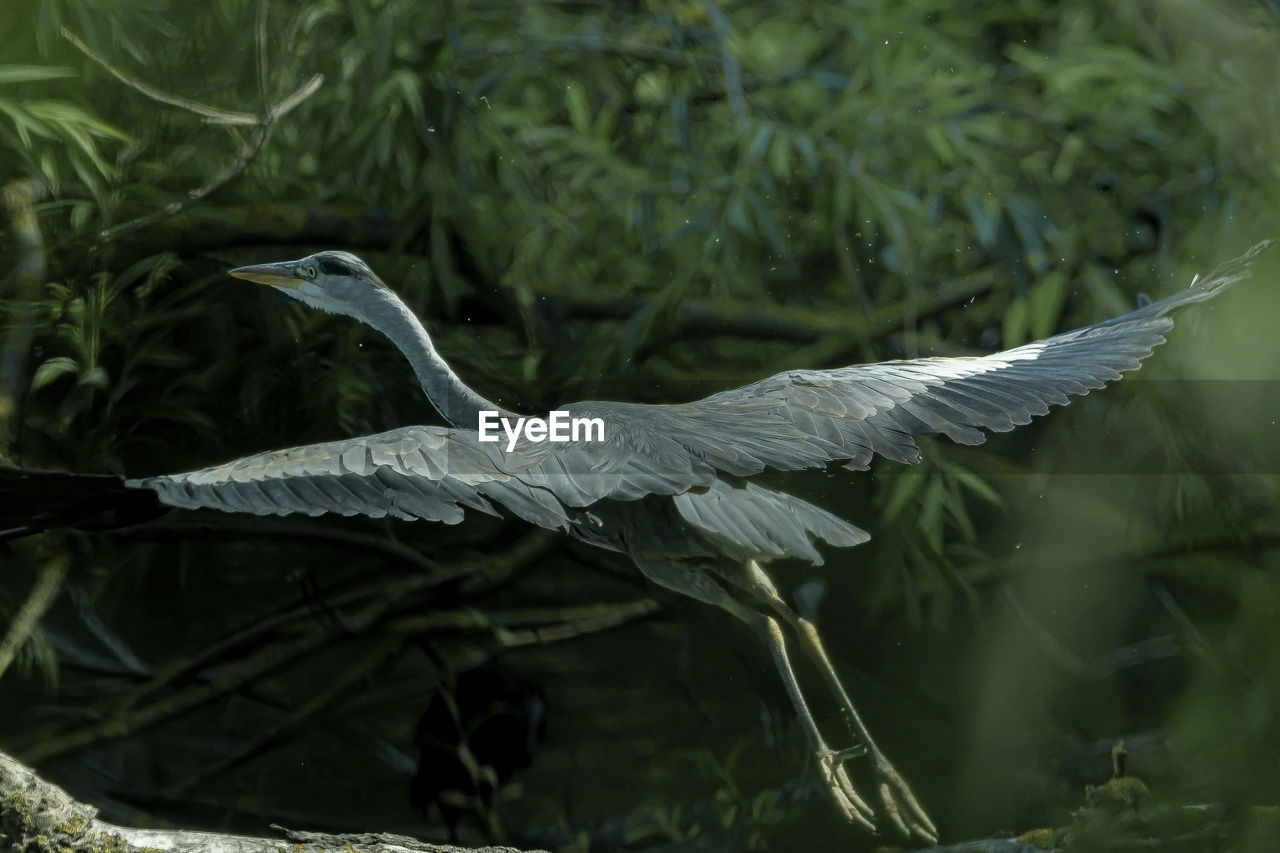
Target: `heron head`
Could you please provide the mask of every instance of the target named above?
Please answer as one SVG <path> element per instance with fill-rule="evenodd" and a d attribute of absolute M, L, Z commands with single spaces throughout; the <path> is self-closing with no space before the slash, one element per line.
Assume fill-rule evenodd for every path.
<path fill-rule="evenodd" d="M 391 295 L 386 286 L 364 261 L 352 254 L 341 251 L 323 251 L 297 260 L 241 267 L 229 270 L 230 276 L 269 286 L 312 307 L 332 313 L 346 315 L 365 320 L 371 305 L 385 301 Z"/>

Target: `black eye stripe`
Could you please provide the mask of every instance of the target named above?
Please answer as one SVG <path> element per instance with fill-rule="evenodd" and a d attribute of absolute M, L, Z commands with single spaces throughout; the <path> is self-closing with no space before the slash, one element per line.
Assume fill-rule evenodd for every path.
<path fill-rule="evenodd" d="M 320 272 L 326 275 L 336 276 L 343 275 L 351 276 L 355 274 L 354 270 L 344 262 L 334 259 L 327 258 L 320 261 L 318 265 Z"/>

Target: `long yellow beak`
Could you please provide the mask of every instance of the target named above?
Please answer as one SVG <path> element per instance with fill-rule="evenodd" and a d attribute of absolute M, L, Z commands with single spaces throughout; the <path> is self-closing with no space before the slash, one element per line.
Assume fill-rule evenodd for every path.
<path fill-rule="evenodd" d="M 234 277 L 261 284 L 290 289 L 298 287 L 301 283 L 301 279 L 297 277 L 295 264 L 288 262 L 247 266 L 229 270 L 228 274 Z"/>

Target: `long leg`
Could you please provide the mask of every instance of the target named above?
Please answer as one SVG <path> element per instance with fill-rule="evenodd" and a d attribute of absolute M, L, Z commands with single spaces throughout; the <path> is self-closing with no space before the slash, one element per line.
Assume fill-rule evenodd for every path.
<path fill-rule="evenodd" d="M 736 616 L 762 637 L 769 649 L 805 733 L 824 773 L 824 779 L 837 806 L 849 820 L 856 822 L 872 832 L 876 832 L 874 811 L 856 789 L 843 766 L 844 754 L 828 748 L 809 708 L 790 662 L 785 635 L 776 619 L 750 608 L 732 597 L 709 572 L 672 563 L 641 563 L 637 562 L 643 573 L 651 580 L 667 588 L 721 608 Z"/>
<path fill-rule="evenodd" d="M 905 781 L 878 747 L 850 698 L 831 663 L 815 625 L 795 612 L 780 596 L 768 575 L 755 560 L 746 560 L 743 565 L 747 583 L 745 588 L 768 605 L 784 620 L 800 639 L 804 651 L 815 665 L 830 689 L 839 700 L 850 725 L 865 747 L 878 781 L 878 791 L 888 817 L 906 837 L 916 836 L 931 843 L 937 843 L 937 829 Z"/>

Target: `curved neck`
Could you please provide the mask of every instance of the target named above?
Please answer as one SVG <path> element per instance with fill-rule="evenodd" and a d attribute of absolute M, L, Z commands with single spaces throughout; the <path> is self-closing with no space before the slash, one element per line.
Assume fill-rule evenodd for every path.
<path fill-rule="evenodd" d="M 361 318 L 368 325 L 385 335 L 408 359 L 428 399 L 451 426 L 474 431 L 478 429 L 480 410 L 497 411 L 500 417 L 517 417 L 472 390 L 458 377 L 438 353 L 421 321 L 389 290 L 385 290 L 386 299 L 380 301 L 367 317 Z"/>

